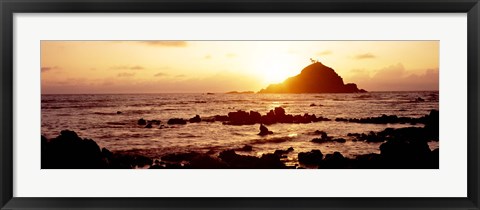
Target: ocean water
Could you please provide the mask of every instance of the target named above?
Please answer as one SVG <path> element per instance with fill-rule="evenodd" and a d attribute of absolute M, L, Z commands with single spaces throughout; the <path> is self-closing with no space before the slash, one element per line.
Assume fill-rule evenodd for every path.
<path fill-rule="evenodd" d="M 242 126 L 224 125 L 220 122 L 187 123 L 186 125 L 175 125 L 161 130 L 156 124 L 151 129 L 137 124 L 138 119 L 159 120 L 165 125 L 169 118 L 191 118 L 198 114 L 203 118 L 218 115 L 226 115 L 230 112 L 241 110 L 247 111 L 254 110 L 264 115 L 270 110 L 280 106 L 284 108 L 287 114 L 302 114 L 307 113 L 329 118 L 333 120 L 338 117 L 349 118 L 377 117 L 383 114 L 410 117 L 420 117 L 427 114 L 433 109 L 439 110 L 439 92 L 376 92 L 349 94 L 225 94 L 221 93 L 211 94 L 202 93 L 192 94 L 118 94 L 42 95 L 41 110 L 42 135 L 51 138 L 56 137 L 63 129 L 69 129 L 78 133 L 80 137 L 93 139 L 102 147 L 115 151 L 140 154 L 153 158 L 158 158 L 167 153 L 195 151 L 202 152 L 219 152 L 226 149 L 238 148 L 248 145 L 254 146 L 252 152 L 237 152 L 241 154 L 258 155 L 273 152 L 277 149 L 295 148 L 294 152 L 288 155 L 286 164 L 296 162 L 297 153 L 319 148 L 325 154 L 338 151 L 347 157 L 354 157 L 360 154 L 379 153 L 379 143 L 354 142 L 348 133 L 366 133 L 372 131 L 380 131 L 388 127 L 395 128 L 413 126 L 408 124 L 389 124 L 383 125 L 328 121 L 305 124 L 276 124 L 267 126 L 275 134 L 262 137 L 258 135 L 259 124 Z M 347 143 L 313 143 L 309 141 L 318 136 L 313 133 L 316 129 L 327 132 L 329 136 L 346 138 Z M 438 148 L 438 142 L 429 142 L 430 149 Z M 419 96 L 424 102 L 415 101 Z M 313 103 L 318 106 L 309 106 Z M 117 111 L 123 112 L 117 115 Z"/>

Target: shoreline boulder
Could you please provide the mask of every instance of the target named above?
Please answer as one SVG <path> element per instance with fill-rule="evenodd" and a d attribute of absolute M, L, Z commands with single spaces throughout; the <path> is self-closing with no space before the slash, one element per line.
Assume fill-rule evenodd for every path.
<path fill-rule="evenodd" d="M 268 128 L 262 124 L 261 123 L 259 128 L 260 132 L 258 134 L 258 135 L 263 136 L 273 134 L 273 132 L 268 130 Z"/>
<path fill-rule="evenodd" d="M 309 152 L 302 152 L 298 153 L 298 159 L 299 163 L 307 165 L 316 165 L 316 166 L 320 165 L 322 160 L 323 156 L 322 152 L 319 150 L 312 150 Z"/>
<path fill-rule="evenodd" d="M 181 118 L 172 118 L 168 120 L 167 123 L 167 124 L 171 125 L 176 124 L 184 125 L 188 122 L 187 121 Z"/>
<path fill-rule="evenodd" d="M 197 115 L 194 117 L 189 119 L 189 122 L 192 123 L 198 123 L 202 121 L 202 120 L 199 115 Z"/>
<path fill-rule="evenodd" d="M 138 120 L 137 123 L 139 125 L 146 125 L 147 123 L 148 122 L 144 119 L 142 118 Z"/>

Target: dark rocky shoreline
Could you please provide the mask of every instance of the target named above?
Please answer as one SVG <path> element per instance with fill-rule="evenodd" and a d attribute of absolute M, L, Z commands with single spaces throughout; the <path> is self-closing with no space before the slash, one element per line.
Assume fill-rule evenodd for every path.
<path fill-rule="evenodd" d="M 153 159 L 145 156 L 128 154 L 117 152 L 112 152 L 105 148 L 100 148 L 94 140 L 81 138 L 73 131 L 65 130 L 61 131 L 59 136 L 49 139 L 41 136 L 41 169 L 126 169 L 139 168 L 162 169 L 282 169 L 295 168 L 299 169 L 306 168 L 336 169 L 439 169 L 439 148 L 431 151 L 428 145 L 428 141 L 439 141 L 439 118 L 438 111 L 432 110 L 429 115 L 417 119 L 419 123 L 425 124 L 423 127 L 389 128 L 379 132 L 370 132 L 366 134 L 351 133 L 347 135 L 354 137 L 354 141 L 383 142 L 379 147 L 380 154 L 370 154 L 360 155 L 354 158 L 346 158 L 340 153 L 324 154 L 319 150 L 298 153 L 298 163 L 294 166 L 288 166 L 284 164 L 285 155 L 296 149 L 291 147 L 284 150 L 277 150 L 272 153 L 263 154 L 259 157 L 237 154 L 237 151 L 251 151 L 255 149 L 249 145 L 238 148 L 227 149 L 216 153 L 204 153 L 192 152 L 167 154 L 158 159 Z M 311 140 L 319 144 L 328 141 L 345 142 L 345 139 L 333 139 L 326 133 L 322 131 L 315 132 L 318 137 Z M 276 109 L 273 116 L 287 116 L 283 113 Z M 201 117 L 196 116 L 195 122 Z M 151 120 L 152 124 L 157 122 Z"/>
<path fill-rule="evenodd" d="M 303 115 L 297 114 L 298 115 L 287 114 L 284 108 L 280 107 L 276 107 L 264 115 L 254 110 L 247 111 L 239 110 L 234 112 L 230 112 L 226 115 L 218 115 L 203 118 L 197 115 L 189 119 L 177 118 L 170 118 L 167 122 L 168 125 L 184 125 L 188 123 L 196 123 L 205 122 L 210 123 L 217 122 L 221 122 L 225 125 L 250 125 L 259 124 L 270 125 L 279 123 L 292 124 L 302 124 L 326 121 L 332 121 L 332 119 L 327 118 L 313 114 L 305 113 Z M 422 124 L 428 124 L 432 117 L 438 118 L 438 110 L 432 110 L 429 114 L 418 118 L 406 117 L 401 117 L 394 115 L 382 115 L 378 117 L 358 118 L 336 118 L 335 121 L 340 122 L 345 122 L 367 124 L 409 124 L 413 125 Z M 160 125 L 160 128 L 165 128 L 165 125 L 161 125 L 161 120 L 146 120 L 142 118 L 138 120 L 137 124 L 151 129 L 153 125 Z"/>

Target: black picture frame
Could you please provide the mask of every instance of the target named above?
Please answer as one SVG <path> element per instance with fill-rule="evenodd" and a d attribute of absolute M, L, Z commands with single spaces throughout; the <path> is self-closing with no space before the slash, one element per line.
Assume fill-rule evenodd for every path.
<path fill-rule="evenodd" d="M 228 1 L 216 0 L 81 0 L 0 0 L 1 16 L 1 41 L 0 45 L 1 49 L 0 63 L 2 68 L 1 73 L 0 97 L 1 101 L 1 122 L 0 134 L 1 138 L 0 151 L 1 156 L 0 175 L 0 184 L 1 188 L 0 205 L 1 209 L 52 209 L 56 208 L 65 209 L 69 208 L 92 209 L 226 209 L 384 209 L 479 209 L 479 146 L 478 142 L 479 132 L 478 120 L 479 116 L 478 108 L 479 94 L 479 20 L 480 6 L 478 0 L 407 0 L 403 1 L 395 0 L 339 0 L 335 1 L 327 0 L 232 0 Z M 468 196 L 464 198 L 330 198 L 169 198 L 35 198 L 13 197 L 13 111 L 15 107 L 13 100 L 13 17 L 14 13 L 121 13 L 200 13 L 204 12 L 223 13 L 256 13 L 260 12 L 273 13 L 285 12 L 290 13 L 345 13 L 467 13 L 468 22 L 468 181 Z"/>

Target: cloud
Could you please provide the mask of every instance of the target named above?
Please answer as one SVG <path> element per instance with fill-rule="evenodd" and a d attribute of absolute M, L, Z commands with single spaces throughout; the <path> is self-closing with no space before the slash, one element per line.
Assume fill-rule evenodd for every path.
<path fill-rule="evenodd" d="M 185 47 L 189 44 L 185 41 L 140 41 L 140 43 L 150 45 L 148 46 L 165 47 Z"/>
<path fill-rule="evenodd" d="M 134 73 L 129 73 L 123 72 L 125 73 L 120 73 L 116 76 L 121 77 L 132 77 L 136 74 Z"/>
<path fill-rule="evenodd" d="M 97 80 L 90 80 L 72 79 L 60 84 L 54 80 L 42 80 L 42 94 L 62 93 L 66 94 L 71 93 L 157 93 L 161 92 L 170 93 L 179 93 L 177 92 L 191 93 L 198 92 L 202 93 L 211 92 L 225 92 L 234 90 L 241 91 L 249 91 L 247 90 L 257 91 L 264 87 L 263 82 L 255 76 L 232 72 L 227 72 L 223 71 L 216 74 L 201 78 L 197 78 L 187 77 L 183 79 L 174 79 L 174 77 L 159 77 L 154 80 L 142 80 L 141 78 L 135 77 L 128 79 L 116 77 L 104 78 Z"/>
<path fill-rule="evenodd" d="M 261 89 L 262 83 L 257 77 L 233 72 L 224 71 L 205 77 L 198 78 L 182 75 L 177 75 L 173 78 L 162 78 L 154 82 L 141 84 L 145 87 L 137 87 L 140 89 L 146 89 L 139 92 L 186 92 L 190 93 L 195 92 L 225 92 L 233 90 L 242 91 L 251 90 L 256 91 Z M 179 77 L 183 79 L 174 79 Z"/>
<path fill-rule="evenodd" d="M 370 53 L 366 53 L 362 54 L 359 54 L 354 57 L 356 59 L 371 59 L 376 58 L 376 56 Z"/>
<path fill-rule="evenodd" d="M 439 69 L 435 68 L 420 70 L 412 70 L 408 71 L 400 62 L 399 64 L 389 66 L 372 72 L 368 70 L 360 70 L 358 69 L 350 71 L 350 75 L 345 77 L 345 83 L 349 82 L 356 83 L 358 87 L 369 91 L 406 91 L 439 90 Z"/>
<path fill-rule="evenodd" d="M 325 55 L 329 55 L 333 53 L 331 50 L 326 50 L 324 51 L 318 52 L 315 54 L 321 56 Z"/>
<path fill-rule="evenodd" d="M 156 74 L 155 73 L 154 77 L 163 77 L 168 76 L 168 74 L 161 72 Z"/>
<path fill-rule="evenodd" d="M 142 70 L 145 68 L 141 66 L 136 65 L 138 66 L 133 66 L 129 69 L 134 70 Z"/>
<path fill-rule="evenodd" d="M 54 81 L 42 80 L 42 87 L 44 83 L 45 83 L 58 88 L 58 86 L 71 86 L 82 85 L 86 85 L 87 83 L 87 79 L 85 78 L 67 78 L 58 81 Z"/>
<path fill-rule="evenodd" d="M 141 70 L 146 69 L 142 66 L 137 65 L 133 66 L 125 65 L 122 65 L 118 66 L 114 66 L 109 69 L 120 70 Z"/>
<path fill-rule="evenodd" d="M 56 66 L 50 66 L 52 67 L 46 66 L 48 67 L 41 67 L 41 72 L 45 72 L 53 70 L 57 70 L 62 69 L 60 67 Z"/>

